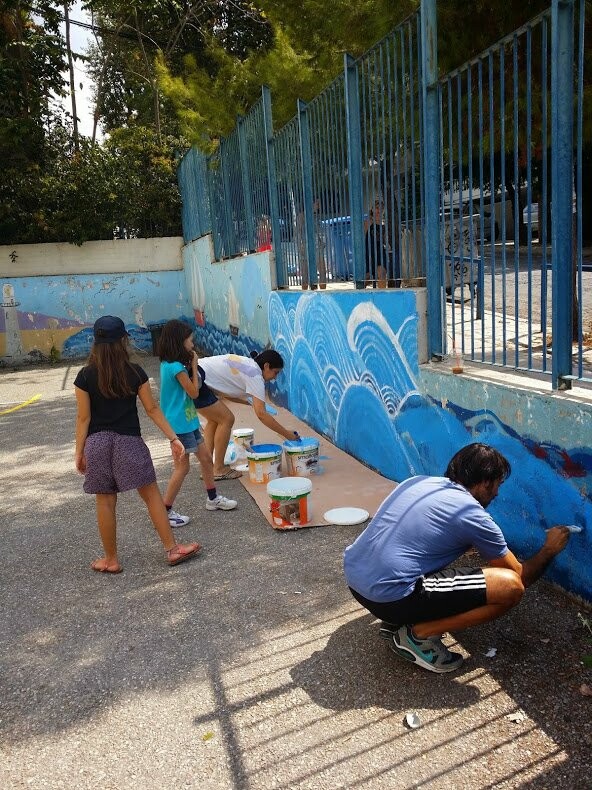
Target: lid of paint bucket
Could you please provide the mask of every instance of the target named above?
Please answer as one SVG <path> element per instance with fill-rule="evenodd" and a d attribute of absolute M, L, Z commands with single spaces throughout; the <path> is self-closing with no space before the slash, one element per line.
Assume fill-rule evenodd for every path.
<path fill-rule="evenodd" d="M 286 440 L 283 444 L 284 450 L 289 453 L 297 453 L 319 447 L 319 440 L 312 437 L 305 438 L 301 436 L 300 440 Z"/>
<path fill-rule="evenodd" d="M 349 507 L 341 507 L 332 509 L 324 513 L 324 520 L 328 523 L 338 525 L 354 525 L 362 523 L 369 518 L 369 512 L 361 508 Z"/>
<path fill-rule="evenodd" d="M 271 496 L 278 499 L 292 499 L 302 496 L 311 492 L 312 488 L 312 483 L 309 478 L 288 477 L 283 478 L 278 478 L 268 483 L 267 488 L 267 493 Z"/>
<path fill-rule="evenodd" d="M 251 448 L 246 451 L 247 458 L 254 460 L 260 460 L 281 455 L 282 451 L 281 445 L 271 444 L 258 444 L 256 445 L 252 445 Z"/>
<path fill-rule="evenodd" d="M 254 435 L 254 428 L 239 428 L 233 430 L 232 433 L 233 436 L 238 438 L 252 436 Z"/>

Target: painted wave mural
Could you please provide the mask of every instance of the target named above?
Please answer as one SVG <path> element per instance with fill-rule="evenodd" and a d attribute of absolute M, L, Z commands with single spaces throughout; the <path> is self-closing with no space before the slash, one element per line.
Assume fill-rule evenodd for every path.
<path fill-rule="evenodd" d="M 443 474 L 452 455 L 468 443 L 481 440 L 495 447 L 507 457 L 514 470 L 489 510 L 501 525 L 513 550 L 520 556 L 529 556 L 543 544 L 545 528 L 557 524 L 581 524 L 586 531 L 572 537 L 568 549 L 554 561 L 550 576 L 567 589 L 592 600 L 590 573 L 584 558 L 589 555 L 592 531 L 592 504 L 561 470 L 533 451 L 523 439 L 490 414 L 455 410 L 450 403 L 446 409 L 418 390 L 417 325 L 413 296 L 381 301 L 356 294 L 270 294 L 269 319 L 272 343 L 285 359 L 287 375 L 278 379 L 278 388 L 287 398 L 291 411 L 343 449 L 391 479 L 400 480 L 415 474 Z"/>

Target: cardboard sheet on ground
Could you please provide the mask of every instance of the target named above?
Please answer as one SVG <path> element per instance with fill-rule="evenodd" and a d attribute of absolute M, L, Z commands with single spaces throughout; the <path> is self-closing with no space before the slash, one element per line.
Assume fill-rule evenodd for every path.
<path fill-rule="evenodd" d="M 284 409 L 278 408 L 277 420 L 283 425 L 297 430 L 302 437 L 315 437 L 320 441 L 319 454 L 322 460 L 318 461 L 324 472 L 310 476 L 313 487 L 310 499 L 312 510 L 312 519 L 307 526 L 326 526 L 337 531 L 339 526 L 326 524 L 322 515 L 331 508 L 347 507 L 365 508 L 373 516 L 381 502 L 395 487 L 396 483 L 380 476 L 346 453 L 340 450 L 315 432 L 306 424 L 296 418 Z M 262 424 L 255 416 L 251 406 L 228 402 L 226 403 L 236 416 L 234 428 L 253 428 L 255 432 L 255 444 L 270 443 L 283 445 L 283 438 Z M 248 472 L 244 472 L 240 481 L 253 498 L 271 525 L 270 502 L 266 484 L 250 483 Z M 286 474 L 285 454 L 282 459 L 282 476 Z M 219 486 L 224 494 L 223 483 Z"/>

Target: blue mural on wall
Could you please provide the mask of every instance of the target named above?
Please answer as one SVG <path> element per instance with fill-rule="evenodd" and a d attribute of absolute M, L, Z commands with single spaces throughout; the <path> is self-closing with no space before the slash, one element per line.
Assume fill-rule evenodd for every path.
<path fill-rule="evenodd" d="M 571 538 L 568 549 L 555 560 L 549 574 L 556 582 L 587 599 L 592 599 L 592 585 L 588 563 L 592 532 L 592 504 L 565 475 L 565 466 L 559 469 L 528 447 L 522 438 L 488 413 L 455 409 L 449 402 L 446 409 L 418 390 L 417 319 L 413 292 L 390 294 L 390 298 L 344 292 L 335 294 L 270 293 L 269 302 L 270 336 L 286 363 L 286 375 L 278 380 L 278 390 L 288 401 L 291 411 L 345 450 L 395 481 L 417 474 L 443 474 L 452 455 L 468 443 L 481 440 L 495 447 L 509 459 L 514 471 L 489 509 L 518 556 L 529 556 L 543 544 L 545 529 L 555 524 L 580 524 L 586 531 Z"/>
<path fill-rule="evenodd" d="M 71 336 L 64 342 L 61 354 L 63 359 L 84 357 L 89 354 L 93 341 L 93 327 L 87 327 L 79 332 Z M 130 337 L 130 343 L 132 347 L 142 351 L 148 352 L 152 350 L 152 339 L 150 331 L 148 329 L 132 324 L 126 324 L 126 329 Z"/>

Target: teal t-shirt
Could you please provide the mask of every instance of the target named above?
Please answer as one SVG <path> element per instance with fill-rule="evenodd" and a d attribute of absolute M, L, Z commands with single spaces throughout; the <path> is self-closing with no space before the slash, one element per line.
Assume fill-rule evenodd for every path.
<path fill-rule="evenodd" d="M 181 371 L 187 373 L 186 368 L 179 362 L 170 362 L 162 361 L 160 367 L 160 406 L 168 422 L 176 433 L 186 433 L 199 429 L 200 424 L 193 400 L 185 391 L 178 381 L 176 377 Z"/>

